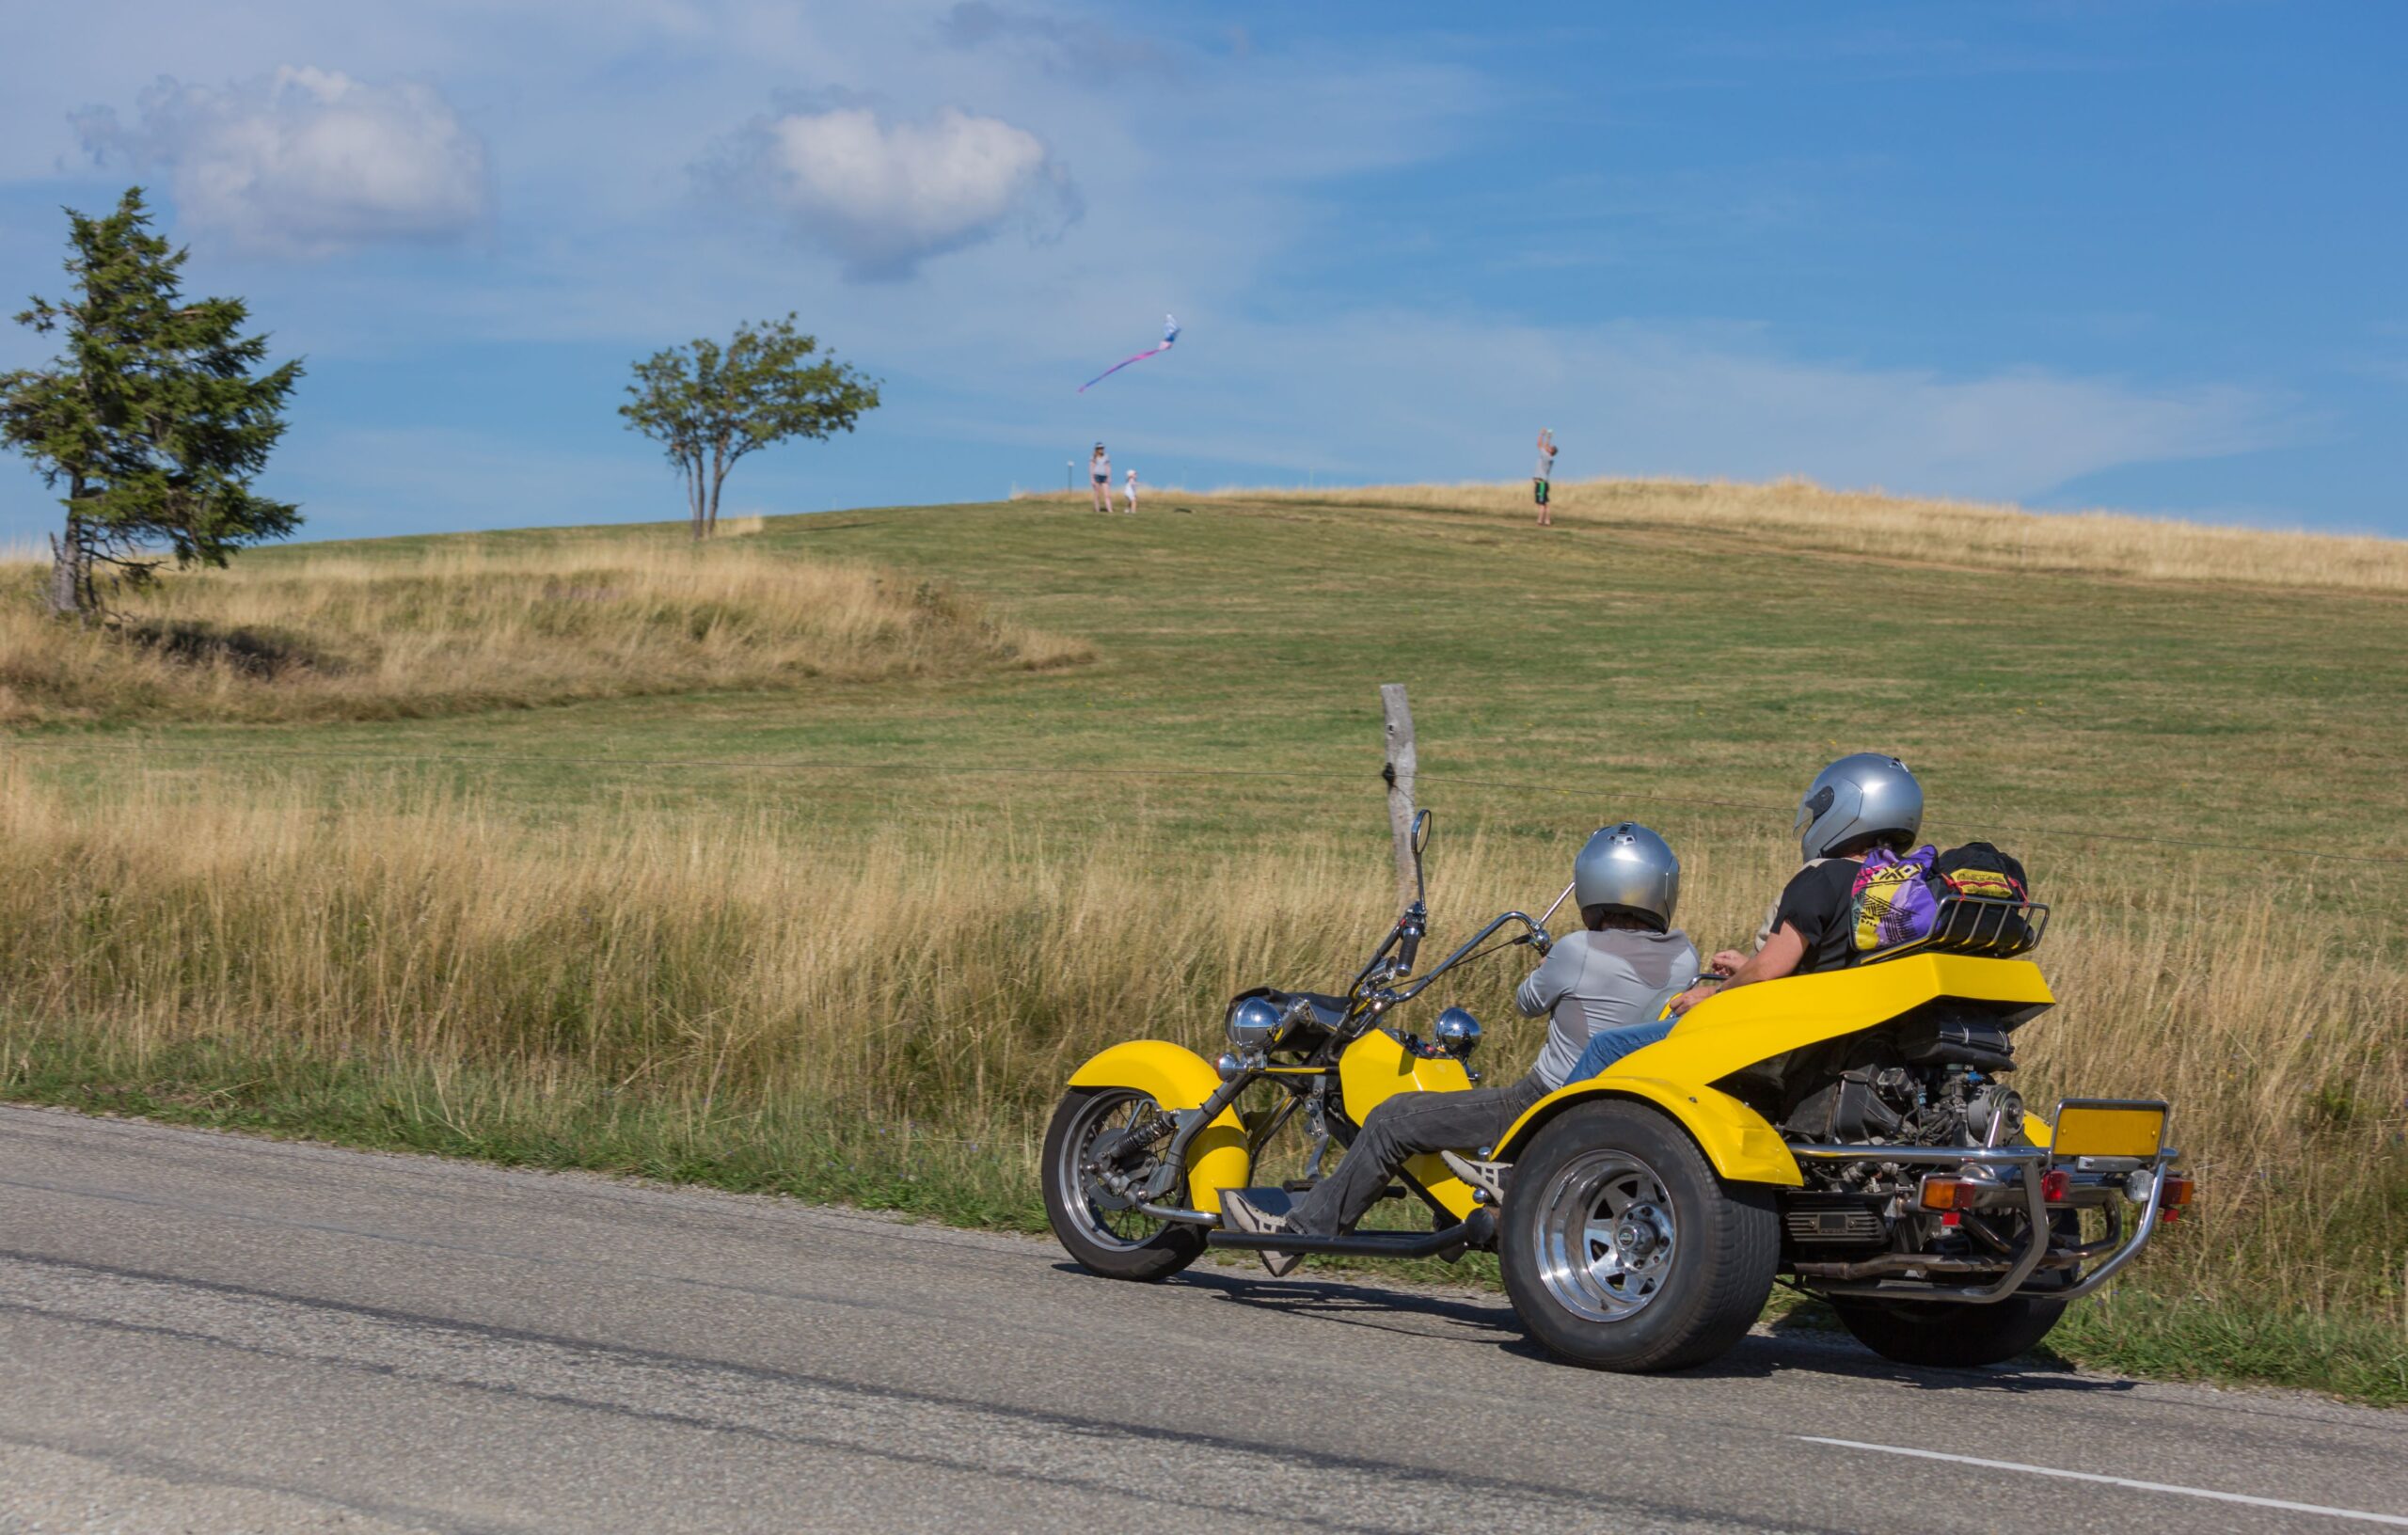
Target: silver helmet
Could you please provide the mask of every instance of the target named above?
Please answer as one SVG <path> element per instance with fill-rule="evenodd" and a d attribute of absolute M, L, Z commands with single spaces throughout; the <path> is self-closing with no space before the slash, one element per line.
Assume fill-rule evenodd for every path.
<path fill-rule="evenodd" d="M 1575 900 L 1584 914 L 1599 906 L 1650 919 L 1660 930 L 1670 930 L 1679 894 L 1680 863 L 1667 842 L 1655 831 L 1631 821 L 1601 829 L 1591 836 L 1575 861 Z"/>
<path fill-rule="evenodd" d="M 1919 783 L 1902 760 L 1876 753 L 1856 753 L 1835 761 L 1817 774 L 1801 799 L 1795 830 L 1800 837 L 1802 856 L 1809 860 L 1833 856 L 1833 850 L 1858 839 L 1871 837 L 1903 851 L 1911 846 L 1920 829 L 1925 799 Z"/>

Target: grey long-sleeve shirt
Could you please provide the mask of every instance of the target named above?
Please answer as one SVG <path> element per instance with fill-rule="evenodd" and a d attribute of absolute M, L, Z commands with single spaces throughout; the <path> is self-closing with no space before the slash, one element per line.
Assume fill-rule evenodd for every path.
<path fill-rule="evenodd" d="M 1651 1021 L 1671 988 L 1692 979 L 1700 970 L 1697 952 L 1685 932 L 1677 929 L 1662 934 L 1622 929 L 1575 932 L 1558 940 L 1545 960 L 1517 989 L 1515 1004 L 1525 1017 L 1552 1014 L 1547 1040 L 1532 1070 L 1550 1091 L 1562 1084 L 1594 1033 Z"/>

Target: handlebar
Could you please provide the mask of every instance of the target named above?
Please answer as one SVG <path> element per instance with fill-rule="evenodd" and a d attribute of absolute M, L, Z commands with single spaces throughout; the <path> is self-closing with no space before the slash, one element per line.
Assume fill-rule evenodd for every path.
<path fill-rule="evenodd" d="M 1396 1001 L 1400 1003 L 1412 1000 L 1437 979 L 1466 958 L 1487 938 L 1510 922 L 1519 922 L 1528 930 L 1523 938 L 1513 942 L 1523 942 L 1531 935 L 1544 935 L 1545 929 L 1521 910 L 1509 910 L 1492 920 L 1425 975 L 1397 994 Z"/>

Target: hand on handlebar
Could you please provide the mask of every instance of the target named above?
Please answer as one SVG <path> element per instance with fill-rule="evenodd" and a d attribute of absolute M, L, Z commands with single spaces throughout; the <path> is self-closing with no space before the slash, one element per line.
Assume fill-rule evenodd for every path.
<path fill-rule="evenodd" d="M 1735 950 L 1722 950 L 1714 955 L 1707 967 L 1709 973 L 1725 977 L 1735 974 L 1746 961 L 1747 956 Z"/>

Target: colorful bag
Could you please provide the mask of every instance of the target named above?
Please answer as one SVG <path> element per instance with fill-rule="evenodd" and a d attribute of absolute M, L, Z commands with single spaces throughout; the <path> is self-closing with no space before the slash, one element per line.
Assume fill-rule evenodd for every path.
<path fill-rule="evenodd" d="M 1876 848 L 1865 857 L 1853 882 L 1854 946 L 1859 953 L 1867 954 L 1930 937 L 1938 913 L 1939 897 L 1929 881 L 1939 856 L 1935 847 L 1926 845 L 1902 857 L 1885 848 Z"/>

